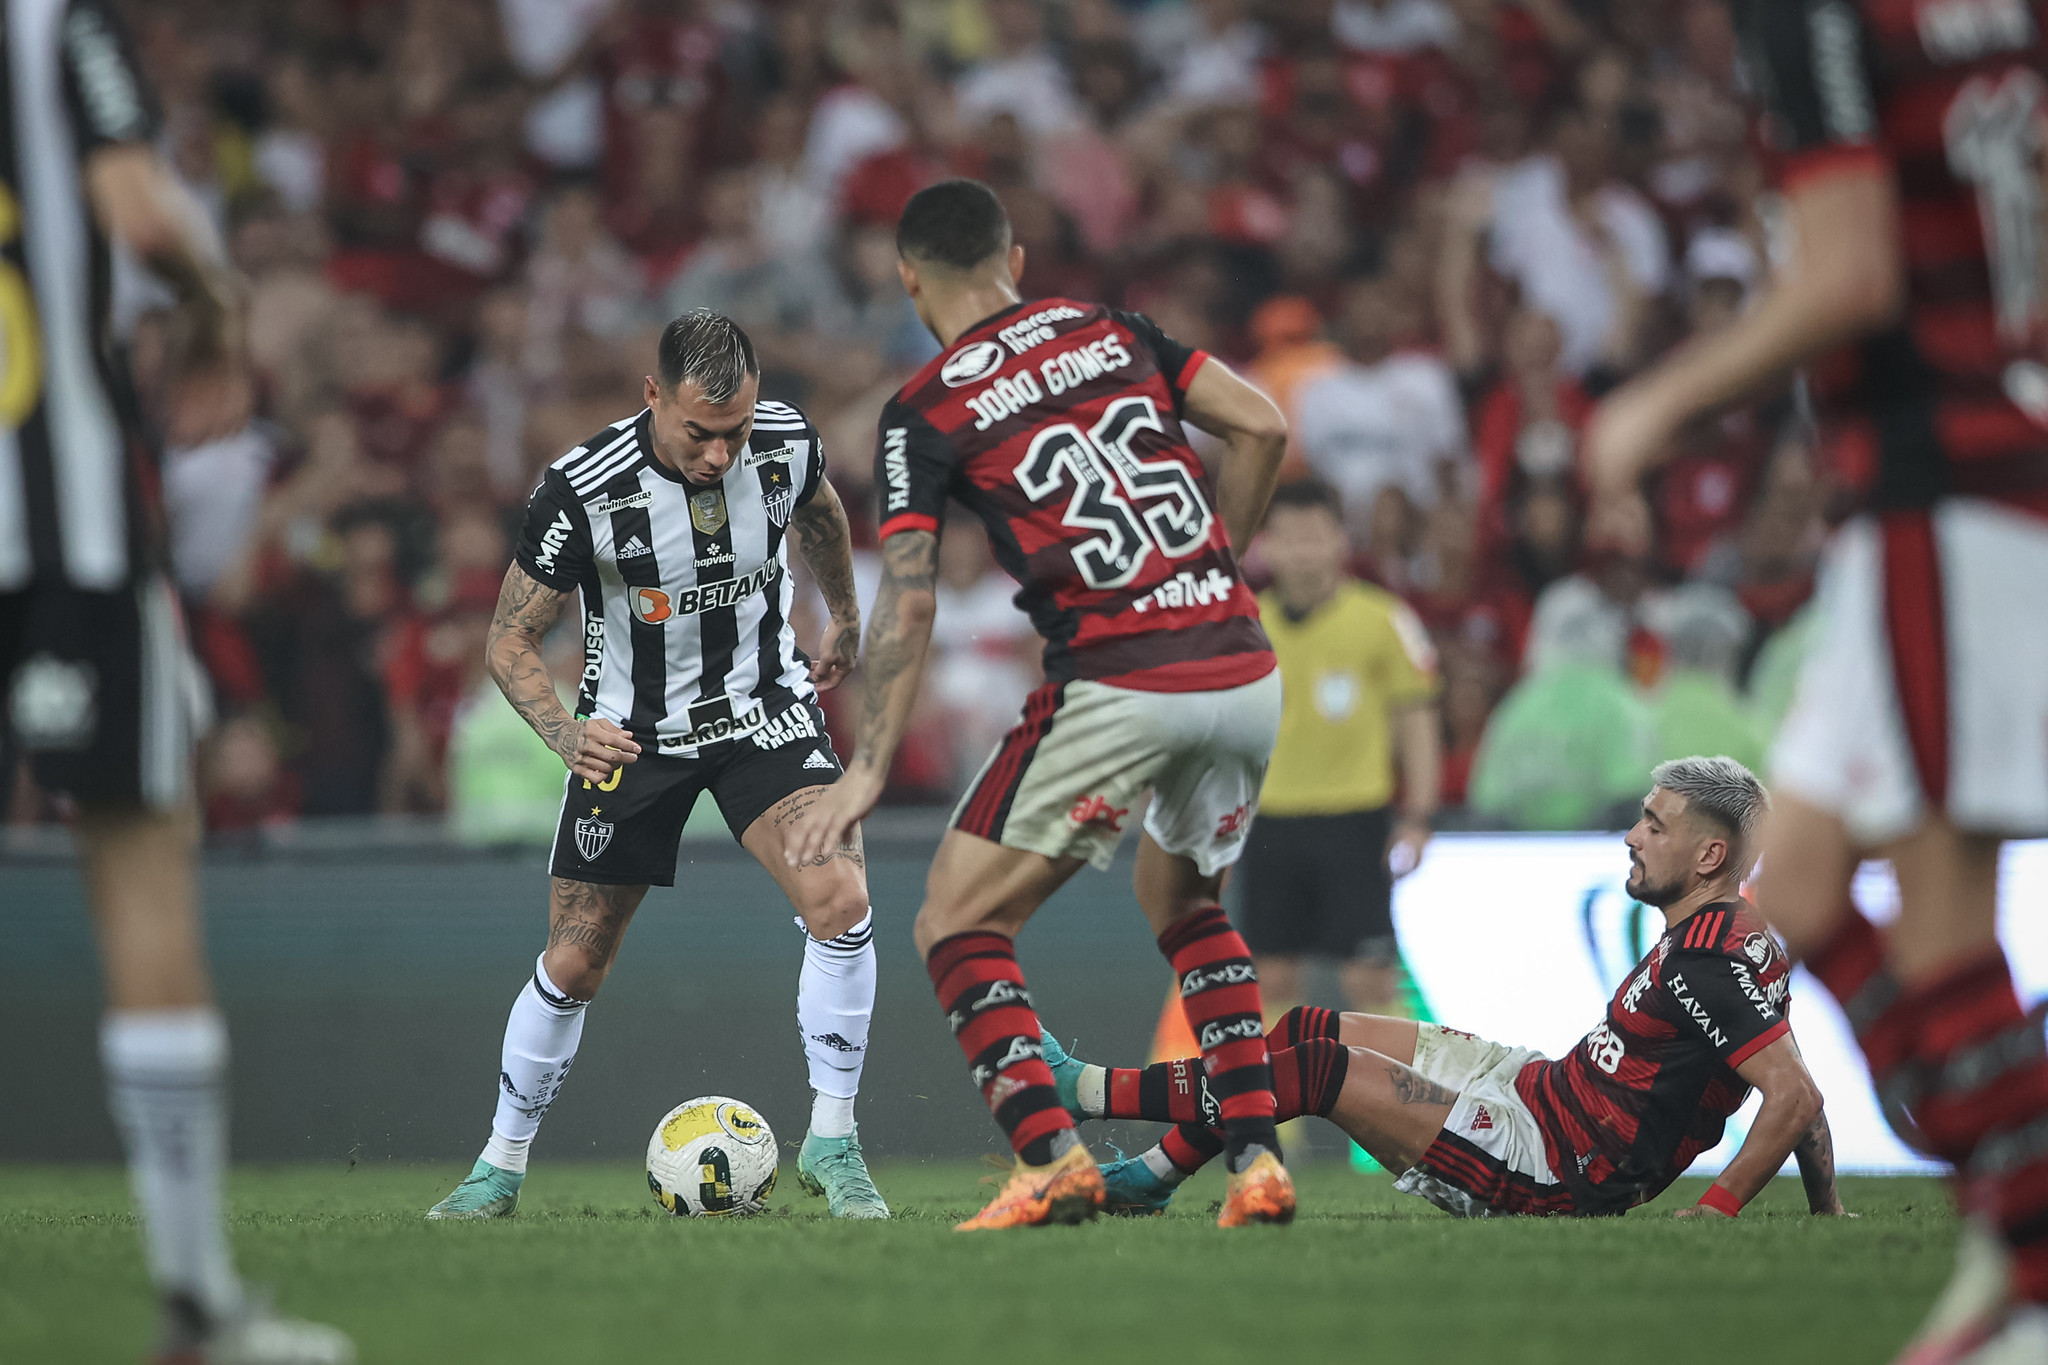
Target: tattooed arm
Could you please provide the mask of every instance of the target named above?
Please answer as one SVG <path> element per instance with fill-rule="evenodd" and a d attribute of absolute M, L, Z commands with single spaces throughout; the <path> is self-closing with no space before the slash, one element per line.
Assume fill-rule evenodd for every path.
<path fill-rule="evenodd" d="M 1836 1185 L 1834 1154 L 1829 1126 L 1824 1111 L 1793 1150 L 1809 1202 L 1810 1212 L 1815 1215 L 1841 1215 L 1845 1213 Z"/>
<path fill-rule="evenodd" d="M 790 529 L 798 551 L 824 596 L 831 618 L 822 646 L 809 671 L 813 683 L 821 692 L 836 687 L 852 671 L 858 656 L 861 622 L 854 582 L 849 523 L 840 499 L 830 482 L 820 482 L 816 494 L 791 517 Z"/>
<path fill-rule="evenodd" d="M 857 822 L 873 808 L 904 732 L 919 689 L 934 617 L 938 538 L 935 532 L 914 529 L 891 536 L 883 545 L 883 575 L 868 632 L 864 693 L 854 756 L 844 775 L 825 793 L 788 855 L 791 866 L 800 866 L 847 839 Z"/>
<path fill-rule="evenodd" d="M 510 703 L 574 774 L 593 782 L 606 781 L 621 764 L 634 762 L 640 747 L 623 729 L 600 717 L 579 721 L 562 706 L 541 655 L 541 639 L 561 616 L 570 594 L 541 584 L 516 563 L 508 569 L 487 639 L 486 660 L 490 673 Z"/>

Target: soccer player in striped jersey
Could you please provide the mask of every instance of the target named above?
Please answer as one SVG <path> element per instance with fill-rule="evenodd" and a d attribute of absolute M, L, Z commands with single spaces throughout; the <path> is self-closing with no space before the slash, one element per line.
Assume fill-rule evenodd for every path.
<path fill-rule="evenodd" d="M 1817 629 L 1771 759 L 1778 801 L 1758 902 L 1792 950 L 1845 1006 L 1888 1114 L 1907 1141 L 1955 1165 L 1967 1224 L 1957 1276 L 1904 1360 L 2048 1361 L 2048 1058 L 2039 1015 L 2024 1008 L 1997 937 L 2001 841 L 2048 834 L 2048 417 L 2048 7 L 2036 0 L 1744 0 L 1736 5 L 1748 78 L 1763 107 L 1765 142 L 1778 158 L 1792 264 L 1743 316 L 1610 396 L 1588 427 L 1587 457 L 1611 526 L 1640 525 L 1637 480 L 1686 424 L 1798 366 L 1806 366 L 1830 466 L 1858 509 L 1832 538 L 1822 568 Z M 1899 917 L 1881 932 L 1852 903 L 1852 879 L 1863 858 L 1888 858 L 1900 883 Z"/>
<path fill-rule="evenodd" d="M 102 1065 L 127 1157 L 151 1278 L 161 1299 L 157 1365 L 325 1365 L 354 1358 L 348 1339 L 331 1328 L 277 1317 L 243 1291 L 230 1254 L 219 1190 L 227 1153 L 227 1033 L 208 981 L 194 872 L 195 814 L 190 755 L 204 711 L 202 678 L 184 643 L 163 540 L 152 449 L 108 315 L 110 241 L 122 242 L 177 293 L 172 403 L 218 435 L 246 418 L 235 287 L 198 209 L 154 150 L 159 121 L 115 12 L 99 0 L 5 0 L 0 5 L 0 773 L 25 756 L 41 784 L 75 799 L 77 840 L 108 993 L 100 1036 Z"/>
<path fill-rule="evenodd" d="M 1763 1102 L 1741 1148 L 1698 1203 L 1677 1212 L 1688 1217 L 1733 1216 L 1795 1154 L 1814 1214 L 1839 1214 L 1831 1142 L 1820 1099 L 1789 1032 L 1789 961 L 1737 889 L 1749 865 L 1764 792 L 1751 773 L 1729 758 L 1693 758 L 1663 764 L 1631 834 L 1628 894 L 1662 910 L 1668 929 L 1619 984 L 1601 1022 L 1557 1061 L 1432 1023 L 1300 1006 L 1282 1017 L 1271 1034 L 1279 1117 L 1326 1116 L 1399 1176 L 1396 1187 L 1462 1216 L 1618 1214 L 1654 1198 L 1722 1137 L 1726 1122 L 1756 1087 Z M 1041 1041 L 1075 1117 L 1158 1120 L 1178 1124 L 1153 1151 L 1104 1167 L 1113 1212 L 1150 1213 L 1163 1209 L 1177 1184 L 1220 1150 L 1216 1103 L 1199 1068 L 1186 1059 L 1133 1070 L 1087 1066 L 1072 1059 L 1048 1035 Z"/>
<path fill-rule="evenodd" d="M 1046 679 L 958 807 L 932 868 L 915 936 L 976 1084 L 1017 1155 L 1018 1168 L 1002 1193 L 963 1230 L 996 1229 L 1093 1217 L 1104 1191 L 1097 1169 L 1058 1102 L 1012 940 L 1037 907 L 1084 864 L 1108 865 L 1132 810 L 1146 804 L 1134 881 L 1139 904 L 1176 976 L 1221 1104 L 1231 1178 L 1220 1225 L 1289 1221 L 1296 1207 L 1293 1186 L 1280 1158 L 1257 978 L 1247 947 L 1216 902 L 1225 871 L 1239 856 L 1279 726 L 1280 690 L 1275 661 L 1233 553 L 1263 518 L 1285 447 L 1285 421 L 1269 400 L 1210 356 L 1176 343 L 1148 319 L 1084 301 L 1019 298 L 1023 258 L 998 199 L 985 185 L 961 179 L 926 188 L 908 202 L 898 228 L 899 272 L 920 316 L 945 349 L 884 408 L 877 454 L 884 559 L 855 761 L 793 853 L 798 863 L 833 846 L 874 804 L 914 702 L 930 632 L 940 519 L 953 499 L 979 516 L 1045 642 Z M 1213 477 L 1189 444 L 1188 425 L 1220 437 L 1225 448 Z"/>
<path fill-rule="evenodd" d="M 488 664 L 502 691 L 570 770 L 552 859 L 548 941 L 507 1022 L 491 1138 L 471 1173 L 428 1217 L 485 1218 L 514 1213 L 532 1139 L 574 1062 L 586 1008 L 607 975 L 627 926 L 650 885 L 673 886 L 681 829 L 700 796 L 709 791 L 735 837 L 768 870 L 795 908 L 806 937 L 796 1008 L 815 1101 L 798 1162 L 799 1181 L 842 1218 L 888 1218 L 862 1158 L 852 1111 L 867 1048 L 875 987 L 875 955 L 860 833 L 853 828 L 794 867 L 785 859 L 824 787 L 840 773 L 816 698 L 854 668 L 860 630 L 846 514 L 828 480 L 818 433 L 797 408 L 758 399 L 759 365 L 747 334 L 724 316 L 700 309 L 675 318 L 660 336 L 656 374 L 645 378 L 645 407 L 553 462 L 535 492 L 489 636 Z M 580 594 L 586 659 L 574 712 L 562 706 L 541 655 L 541 640 Z M 809 659 L 795 643 L 787 545 L 792 539 L 824 595 L 831 617 L 819 657 Z"/>

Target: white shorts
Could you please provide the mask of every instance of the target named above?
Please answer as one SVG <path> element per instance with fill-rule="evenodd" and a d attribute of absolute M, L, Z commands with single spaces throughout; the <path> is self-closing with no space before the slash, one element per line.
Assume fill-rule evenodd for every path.
<path fill-rule="evenodd" d="M 1238 861 L 1279 729 L 1281 681 L 1278 669 L 1251 683 L 1218 691 L 1150 693 L 1087 680 L 1045 685 L 1028 697 L 1021 720 L 995 749 L 954 811 L 952 826 L 1010 847 L 1109 866 L 1128 819 L 1149 788 L 1153 797 L 1143 816 L 1144 829 L 1165 852 L 1190 858 L 1207 877 Z"/>
<path fill-rule="evenodd" d="M 1823 558 L 1816 623 L 1791 710 L 1771 748 L 1772 785 L 1841 818 L 1860 846 L 1873 849 L 1911 832 L 1936 808 L 1965 830 L 2003 836 L 2048 834 L 2048 522 L 1986 501 L 1955 497 L 1930 510 L 1866 515 L 1841 527 Z"/>
<path fill-rule="evenodd" d="M 1530 1049 L 1511 1047 L 1427 1022 L 1419 1023 L 1413 1069 L 1440 1086 L 1459 1092 L 1438 1139 L 1424 1160 L 1398 1177 L 1395 1189 L 1418 1196 L 1457 1216 L 1481 1216 L 1548 1212 L 1550 1203 L 1568 1198 L 1549 1166 L 1543 1137 L 1535 1117 L 1516 1092 L 1515 1079 L 1524 1066 L 1542 1055 Z"/>

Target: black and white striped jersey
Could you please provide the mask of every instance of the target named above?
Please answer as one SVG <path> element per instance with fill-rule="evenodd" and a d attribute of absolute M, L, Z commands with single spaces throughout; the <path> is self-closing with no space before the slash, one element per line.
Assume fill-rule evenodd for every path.
<path fill-rule="evenodd" d="M 109 335 L 109 253 L 87 199 L 82 166 L 94 151 L 118 143 L 148 143 L 156 134 L 157 118 L 120 27 L 103 0 L 5 0 L 0 20 L 0 237 L 0 591 L 20 590 L 35 581 L 109 592 L 129 583 L 138 551 L 139 423 Z"/>
<path fill-rule="evenodd" d="M 790 620 L 793 598 L 784 537 L 791 515 L 813 497 L 825 477 L 818 433 L 799 410 L 783 403 L 757 402 L 749 442 L 719 483 L 699 487 L 661 463 L 653 452 L 648 409 L 612 425 L 552 464 L 531 498 L 515 561 L 531 577 L 559 591 L 582 590 L 585 662 L 577 714 L 608 718 L 660 754 L 688 755 L 703 745 L 793 724 L 811 725 L 807 709 L 788 719 L 792 702 L 815 696 Z"/>

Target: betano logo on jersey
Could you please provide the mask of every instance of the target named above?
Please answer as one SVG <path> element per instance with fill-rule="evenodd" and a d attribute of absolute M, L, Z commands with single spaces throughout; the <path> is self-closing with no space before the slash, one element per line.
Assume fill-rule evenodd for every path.
<path fill-rule="evenodd" d="M 780 569 L 779 562 L 770 561 L 752 572 L 737 579 L 683 589 L 671 594 L 660 589 L 648 587 L 634 588 L 628 598 L 633 618 L 647 624 L 660 624 L 677 615 L 687 616 L 732 607 L 761 591 L 776 579 Z"/>

